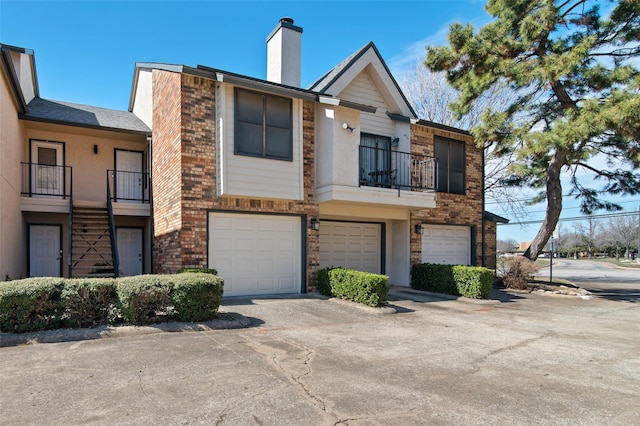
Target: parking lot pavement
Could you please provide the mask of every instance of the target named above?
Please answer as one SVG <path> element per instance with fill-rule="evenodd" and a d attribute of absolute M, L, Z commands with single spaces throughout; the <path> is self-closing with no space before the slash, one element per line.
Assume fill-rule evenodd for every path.
<path fill-rule="evenodd" d="M 396 290 L 389 297 L 396 314 L 356 306 L 349 303 L 306 296 L 294 298 L 226 299 L 222 311 L 247 318 L 247 329 L 168 332 L 56 343 L 41 343 L 0 348 L 0 424 L 248 424 L 271 425 L 294 424 L 406 425 L 411 424 L 640 424 L 637 396 L 640 392 L 640 304 L 607 300 L 496 292 L 494 300 L 482 302 L 446 299 Z"/>

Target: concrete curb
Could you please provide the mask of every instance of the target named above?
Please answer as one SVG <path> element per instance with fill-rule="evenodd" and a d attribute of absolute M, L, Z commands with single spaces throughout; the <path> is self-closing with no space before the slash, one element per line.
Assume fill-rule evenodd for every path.
<path fill-rule="evenodd" d="M 487 305 L 501 303 L 499 300 L 493 299 L 476 299 L 459 296 L 431 292 L 413 289 L 409 287 L 404 287 L 392 286 L 389 295 L 401 293 L 414 295 L 422 301 L 444 301 L 448 300 L 453 301 L 457 301 L 474 304 Z"/>
<path fill-rule="evenodd" d="M 5 347 L 41 343 L 54 343 L 111 338 L 172 332 L 209 331 L 214 330 L 248 328 L 251 324 L 251 320 L 237 313 L 221 312 L 221 318 L 216 320 L 195 323 L 181 322 L 170 322 L 144 326 L 101 326 L 93 328 L 67 329 L 50 330 L 17 334 L 0 332 L 0 347 Z"/>

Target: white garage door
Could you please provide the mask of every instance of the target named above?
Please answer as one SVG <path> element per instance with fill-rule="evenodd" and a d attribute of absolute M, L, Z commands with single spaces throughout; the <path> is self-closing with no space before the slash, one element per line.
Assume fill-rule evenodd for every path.
<path fill-rule="evenodd" d="M 441 264 L 453 264 L 470 265 L 470 228 L 465 226 L 423 225 L 424 232 L 422 236 L 422 262 L 426 263 Z"/>
<path fill-rule="evenodd" d="M 220 276 L 224 278 L 224 296 L 294 293 L 299 293 L 301 289 L 302 272 L 301 263 L 301 217 L 223 213 L 209 213 L 209 267 L 217 269 Z"/>
<path fill-rule="evenodd" d="M 329 267 L 341 267 L 375 273 L 381 273 L 381 224 L 322 221 L 320 228 L 320 268 Z"/>

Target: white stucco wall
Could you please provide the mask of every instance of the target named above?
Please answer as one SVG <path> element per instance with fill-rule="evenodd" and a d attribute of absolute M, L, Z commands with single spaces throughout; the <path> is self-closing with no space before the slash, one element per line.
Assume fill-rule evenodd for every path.
<path fill-rule="evenodd" d="M 152 96 L 152 70 L 140 69 L 138 75 L 138 79 L 135 94 L 134 93 L 133 113 L 139 118 L 150 128 L 152 128 L 153 103 Z"/>
<path fill-rule="evenodd" d="M 316 173 L 317 177 L 316 186 L 319 188 L 330 185 L 336 185 L 358 187 L 359 168 L 358 164 L 359 154 L 358 149 L 360 142 L 360 115 L 359 111 L 338 106 L 332 106 L 321 104 L 316 104 L 316 146 L 317 166 Z M 352 132 L 343 128 L 343 122 L 356 129 Z"/>
<path fill-rule="evenodd" d="M 112 132 L 33 122 L 26 122 L 26 134 L 22 146 L 22 161 L 29 162 L 30 139 L 46 140 L 59 142 L 63 142 L 65 147 L 65 165 L 72 167 L 73 177 L 73 189 L 74 203 L 82 201 L 100 203 L 106 203 L 106 192 L 107 170 L 113 170 L 115 165 L 115 149 L 138 151 L 144 151 L 147 144 L 145 136 Z M 94 144 L 98 146 L 98 154 L 94 154 L 93 149 Z"/>
<path fill-rule="evenodd" d="M 19 80 L 22 92 L 26 102 L 29 103 L 35 96 L 34 76 L 32 66 L 31 55 L 12 51 L 11 56 L 16 74 Z"/>

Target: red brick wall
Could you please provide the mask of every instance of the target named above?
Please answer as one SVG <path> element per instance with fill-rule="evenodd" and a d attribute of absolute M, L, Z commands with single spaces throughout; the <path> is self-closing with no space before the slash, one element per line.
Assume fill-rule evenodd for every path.
<path fill-rule="evenodd" d="M 482 149 L 476 147 L 472 136 L 430 127 L 425 125 L 418 124 L 411 126 L 412 140 L 412 153 L 430 156 L 434 156 L 434 136 L 439 136 L 466 142 L 466 170 L 465 179 L 466 191 L 465 195 L 437 192 L 436 209 L 414 210 L 411 215 L 411 230 L 417 223 L 471 226 L 474 233 L 476 261 L 477 266 L 482 264 L 482 195 L 483 187 L 482 164 Z M 411 236 L 411 264 L 421 263 L 421 236 L 412 231 Z"/>
<path fill-rule="evenodd" d="M 160 273 L 177 270 L 181 266 L 180 251 L 180 230 L 182 226 L 181 205 L 181 138 L 180 117 L 181 111 L 180 98 L 180 74 L 157 70 L 153 70 L 153 112 L 152 173 L 153 217 L 153 228 L 154 232 L 152 261 L 153 267 L 153 272 Z"/>

